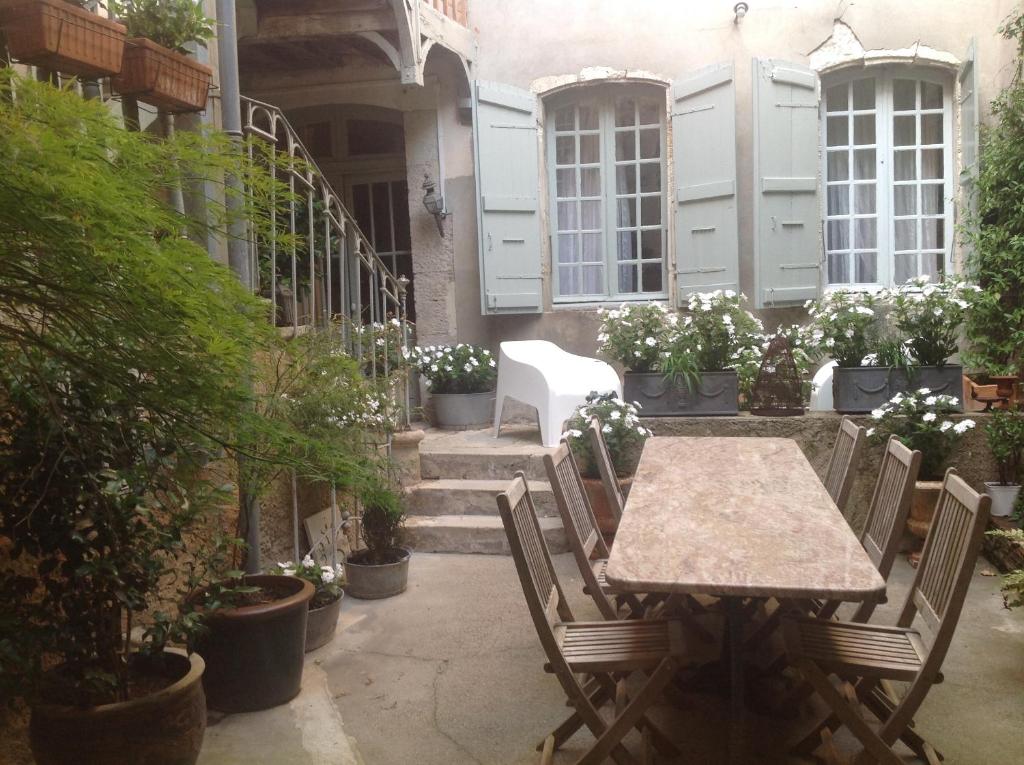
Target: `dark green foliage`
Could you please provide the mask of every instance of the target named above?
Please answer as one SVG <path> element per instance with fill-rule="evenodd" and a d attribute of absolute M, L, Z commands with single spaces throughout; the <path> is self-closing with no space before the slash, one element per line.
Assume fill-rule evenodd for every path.
<path fill-rule="evenodd" d="M 107 0 L 107 5 L 112 15 L 127 27 L 129 37 L 145 37 L 160 45 L 182 53 L 187 53 L 186 43 L 195 43 L 205 47 L 207 41 L 215 35 L 214 21 L 205 15 L 203 0 Z"/>
<path fill-rule="evenodd" d="M 1017 408 L 1005 410 L 994 410 L 985 428 L 985 432 L 991 452 L 997 463 L 1000 484 L 1006 485 L 1019 483 L 1021 476 L 1021 470 L 1024 465 L 1024 412 Z"/>
<path fill-rule="evenodd" d="M 392 551 L 398 546 L 399 538 L 405 519 L 405 510 L 400 496 L 391 488 L 380 480 L 366 485 L 361 492 L 360 497 L 363 507 L 361 522 L 361 534 L 367 549 L 363 562 L 375 565 L 394 562 Z"/>

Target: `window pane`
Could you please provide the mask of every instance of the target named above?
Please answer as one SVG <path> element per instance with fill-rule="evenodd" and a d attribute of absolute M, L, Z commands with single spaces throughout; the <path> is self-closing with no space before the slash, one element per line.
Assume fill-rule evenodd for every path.
<path fill-rule="evenodd" d="M 655 125 L 660 124 L 660 118 L 661 106 L 658 102 L 651 100 L 644 100 L 639 103 L 639 120 L 641 125 Z"/>
<path fill-rule="evenodd" d="M 854 212 L 858 214 L 872 214 L 877 212 L 876 187 L 874 184 L 859 184 L 854 186 Z"/>
<path fill-rule="evenodd" d="M 648 196 L 641 198 L 641 225 L 661 225 L 661 196 Z"/>
<path fill-rule="evenodd" d="M 597 229 L 601 229 L 601 210 L 602 202 L 596 201 L 584 201 L 580 203 L 582 222 L 581 229 L 588 230 Z"/>
<path fill-rule="evenodd" d="M 922 212 L 925 214 L 940 214 L 944 213 L 944 189 L 942 184 L 923 184 L 921 187 L 922 199 Z"/>
<path fill-rule="evenodd" d="M 827 117 L 827 146 L 844 146 L 848 144 L 848 118 L 844 116 L 837 117 Z"/>
<path fill-rule="evenodd" d="M 826 112 L 833 112 L 846 111 L 848 108 L 848 84 L 844 84 L 833 86 L 826 89 Z"/>
<path fill-rule="evenodd" d="M 866 180 L 875 179 L 877 170 L 876 163 L 876 153 L 874 149 L 854 150 L 854 178 L 858 180 Z"/>
<path fill-rule="evenodd" d="M 651 159 L 660 157 L 660 129 L 644 129 L 639 132 L 640 159 Z"/>
<path fill-rule="evenodd" d="M 638 255 L 636 243 L 637 239 L 637 231 L 620 231 L 618 235 L 617 259 L 621 261 L 634 260 Z"/>
<path fill-rule="evenodd" d="M 598 112 L 592 105 L 580 105 L 578 108 L 579 130 L 596 130 L 598 127 Z"/>
<path fill-rule="evenodd" d="M 578 235 L 574 234 L 558 234 L 558 259 L 559 263 L 575 263 L 578 259 Z"/>
<path fill-rule="evenodd" d="M 572 197 L 576 196 L 576 171 L 574 168 L 556 169 L 556 195 L 561 198 Z"/>
<path fill-rule="evenodd" d="M 597 233 L 586 233 L 581 235 L 582 241 L 582 254 L 581 259 L 585 262 L 599 262 L 603 261 L 604 254 L 602 244 L 603 234 Z"/>
<path fill-rule="evenodd" d="M 913 215 L 917 213 L 917 189 L 916 185 L 898 185 L 894 187 L 894 215 Z"/>
<path fill-rule="evenodd" d="M 615 126 L 620 127 L 631 126 L 635 124 L 635 103 L 633 99 L 627 98 L 616 98 L 615 115 Z"/>
<path fill-rule="evenodd" d="M 929 149 L 921 151 L 921 177 L 924 179 L 939 179 L 943 178 L 943 149 Z"/>
<path fill-rule="evenodd" d="M 603 266 L 597 265 L 590 265 L 581 267 L 582 275 L 582 294 L 600 294 L 604 292 L 602 276 L 603 272 Z"/>
<path fill-rule="evenodd" d="M 661 191 L 661 167 L 660 163 L 646 163 L 639 165 L 640 171 L 640 190 L 643 192 L 657 192 Z"/>
<path fill-rule="evenodd" d="M 636 214 L 636 197 L 627 197 L 616 200 L 617 214 L 617 226 L 623 228 L 634 227 L 637 225 Z"/>
<path fill-rule="evenodd" d="M 925 145 L 930 144 L 941 144 L 943 141 L 943 115 L 939 114 L 927 114 L 921 116 L 921 143 Z"/>
<path fill-rule="evenodd" d="M 871 252 L 860 252 L 855 254 L 855 281 L 858 283 L 877 283 L 877 253 Z"/>
<path fill-rule="evenodd" d="M 849 156 L 847 151 L 843 150 L 827 153 L 827 180 L 834 181 L 849 180 Z"/>
<path fill-rule="evenodd" d="M 921 231 L 922 235 L 921 249 L 943 249 L 945 244 L 944 235 L 944 221 L 941 219 L 925 219 L 921 221 L 922 227 Z"/>
<path fill-rule="evenodd" d="M 659 259 L 662 257 L 662 246 L 663 238 L 661 229 L 653 231 L 643 231 L 641 234 L 641 240 L 642 244 L 641 257 L 646 260 Z"/>
<path fill-rule="evenodd" d="M 894 81 L 894 88 L 893 101 L 895 110 L 912 110 L 916 108 L 916 81 L 899 79 Z"/>
<path fill-rule="evenodd" d="M 570 131 L 574 129 L 574 121 L 575 107 L 569 106 L 557 110 L 555 114 L 555 129 L 558 131 Z"/>
<path fill-rule="evenodd" d="M 637 266 L 632 264 L 622 265 L 621 263 L 618 268 L 618 290 L 622 293 L 633 293 L 638 291 L 637 278 Z"/>
<path fill-rule="evenodd" d="M 874 109 L 875 105 L 875 80 L 872 78 L 855 81 L 852 85 L 853 93 L 853 108 L 857 110 Z"/>
<path fill-rule="evenodd" d="M 877 218 L 858 218 L 854 220 L 854 246 L 858 249 L 865 249 L 877 247 Z"/>
<path fill-rule="evenodd" d="M 621 161 L 633 160 L 636 158 L 635 133 L 632 131 L 624 131 L 615 133 L 616 155 L 616 160 Z"/>
<path fill-rule="evenodd" d="M 594 164 L 600 162 L 600 136 L 595 134 L 580 135 L 580 164 Z"/>
<path fill-rule="evenodd" d="M 830 284 L 844 284 L 850 282 L 849 266 L 848 255 L 844 253 L 840 254 L 829 254 L 827 259 L 828 265 L 828 280 Z"/>
<path fill-rule="evenodd" d="M 912 115 L 899 115 L 894 117 L 894 145 L 899 146 L 912 146 L 917 143 L 916 124 L 916 117 Z"/>
<path fill-rule="evenodd" d="M 895 269 L 894 280 L 897 285 L 901 285 L 917 275 L 917 254 L 897 254 L 895 257 Z"/>
<path fill-rule="evenodd" d="M 849 233 L 849 224 L 848 220 L 836 220 L 827 222 L 827 248 L 830 250 L 846 250 L 850 248 Z"/>
<path fill-rule="evenodd" d="M 573 266 L 559 266 L 559 295 L 576 295 L 580 293 L 577 267 Z"/>
<path fill-rule="evenodd" d="M 827 191 L 827 215 L 844 215 L 849 214 L 849 188 L 845 185 L 828 186 Z"/>
<path fill-rule="evenodd" d="M 858 115 L 854 117 L 854 143 L 858 145 L 875 144 L 875 115 Z"/>
<path fill-rule="evenodd" d="M 927 82 L 921 82 L 921 95 L 922 99 L 921 106 L 922 109 L 943 109 L 943 89 L 941 85 Z"/>
<path fill-rule="evenodd" d="M 894 222 L 895 232 L 895 248 L 897 251 L 917 249 L 917 219 L 909 220 L 898 220 Z"/>
<path fill-rule="evenodd" d="M 908 151 L 898 151 L 894 152 L 894 177 L 896 181 L 907 180 L 916 180 L 917 176 L 916 167 L 916 152 L 912 150 Z"/>
<path fill-rule="evenodd" d="M 562 231 L 574 231 L 578 229 L 577 202 L 573 201 L 567 202 L 557 202 L 557 213 L 558 229 Z"/>
<path fill-rule="evenodd" d="M 561 165 L 571 164 L 575 163 L 575 136 L 558 136 L 556 139 L 556 164 Z"/>
<path fill-rule="evenodd" d="M 646 263 L 641 266 L 642 286 L 643 292 L 660 292 L 662 289 L 662 266 L 660 262 L 658 263 Z"/>
<path fill-rule="evenodd" d="M 592 197 L 601 196 L 600 168 L 582 168 L 580 171 L 581 185 L 580 194 L 585 197 Z"/>
<path fill-rule="evenodd" d="M 632 165 L 621 165 L 616 167 L 616 190 L 617 194 L 632 194 L 636 193 L 636 166 Z"/>
<path fill-rule="evenodd" d="M 938 281 L 944 270 L 943 254 L 933 253 L 921 255 L 922 269 L 922 275 L 926 275 L 930 277 L 931 281 Z"/>

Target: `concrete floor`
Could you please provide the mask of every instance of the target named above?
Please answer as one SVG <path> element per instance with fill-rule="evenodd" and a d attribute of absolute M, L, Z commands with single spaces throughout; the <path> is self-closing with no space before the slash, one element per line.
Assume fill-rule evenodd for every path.
<path fill-rule="evenodd" d="M 418 554 L 413 556 L 409 591 L 387 601 L 346 600 L 335 641 L 307 657 L 303 691 L 293 703 L 261 713 L 228 716 L 208 728 L 200 765 L 228 765 L 234 763 L 376 765 L 517 765 L 538 762 L 535 743 L 568 714 L 556 679 L 542 672 L 543 655 L 533 629 L 510 557 Z M 949 765 L 1018 765 L 1024 761 L 1024 661 L 1024 613 L 1004 610 L 996 577 L 981 575 L 991 567 L 982 561 L 977 568 L 965 610 L 944 669 L 946 681 L 933 689 L 917 717 L 917 729 L 943 752 Z M 685 763 L 723 763 L 728 731 L 727 702 L 712 695 L 688 694 L 658 709 L 657 717 L 683 749 Z M 792 724 L 778 719 L 750 714 L 748 740 L 760 751 L 773 751 Z M 578 618 L 594 618 L 593 606 L 583 598 L 571 555 L 558 555 L 555 564 Z M 913 572 L 901 558 L 896 567 L 889 605 L 875 616 L 881 621 L 893 621 Z M 556 763 L 573 763 L 589 744 L 590 734 L 580 733 L 556 757 Z M 752 762 L 789 762 L 767 753 Z"/>

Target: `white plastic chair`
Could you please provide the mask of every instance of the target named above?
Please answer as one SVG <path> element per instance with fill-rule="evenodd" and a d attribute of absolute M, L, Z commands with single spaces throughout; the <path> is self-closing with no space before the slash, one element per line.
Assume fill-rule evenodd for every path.
<path fill-rule="evenodd" d="M 836 361 L 832 360 L 820 367 L 814 375 L 812 381 L 813 387 L 811 395 L 809 409 L 813 411 L 830 411 L 834 409 L 832 384 L 833 370 L 837 365 Z"/>
<path fill-rule="evenodd" d="M 495 438 L 499 437 L 501 417 L 505 399 L 510 397 L 537 409 L 542 443 L 546 447 L 552 448 L 557 446 L 565 422 L 593 390 L 602 393 L 612 392 L 621 397 L 622 389 L 617 373 L 609 364 L 595 359 L 569 354 L 550 341 L 502 341 L 500 348 L 494 422 Z"/>

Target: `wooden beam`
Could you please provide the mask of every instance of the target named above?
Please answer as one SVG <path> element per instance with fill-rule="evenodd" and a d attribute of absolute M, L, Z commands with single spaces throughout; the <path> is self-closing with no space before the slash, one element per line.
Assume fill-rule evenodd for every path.
<path fill-rule="evenodd" d="M 468 62 L 474 61 L 476 57 L 477 45 L 475 35 L 468 29 L 452 20 L 421 0 L 414 0 L 419 7 L 420 31 L 423 36 L 442 44 Z"/>
<path fill-rule="evenodd" d="M 273 41 L 289 38 L 307 38 L 317 36 L 337 36 L 371 32 L 391 31 L 396 29 L 395 18 L 389 9 L 379 11 L 345 12 L 341 11 L 300 14 L 260 16 L 257 35 L 254 39 L 261 41 Z"/>

